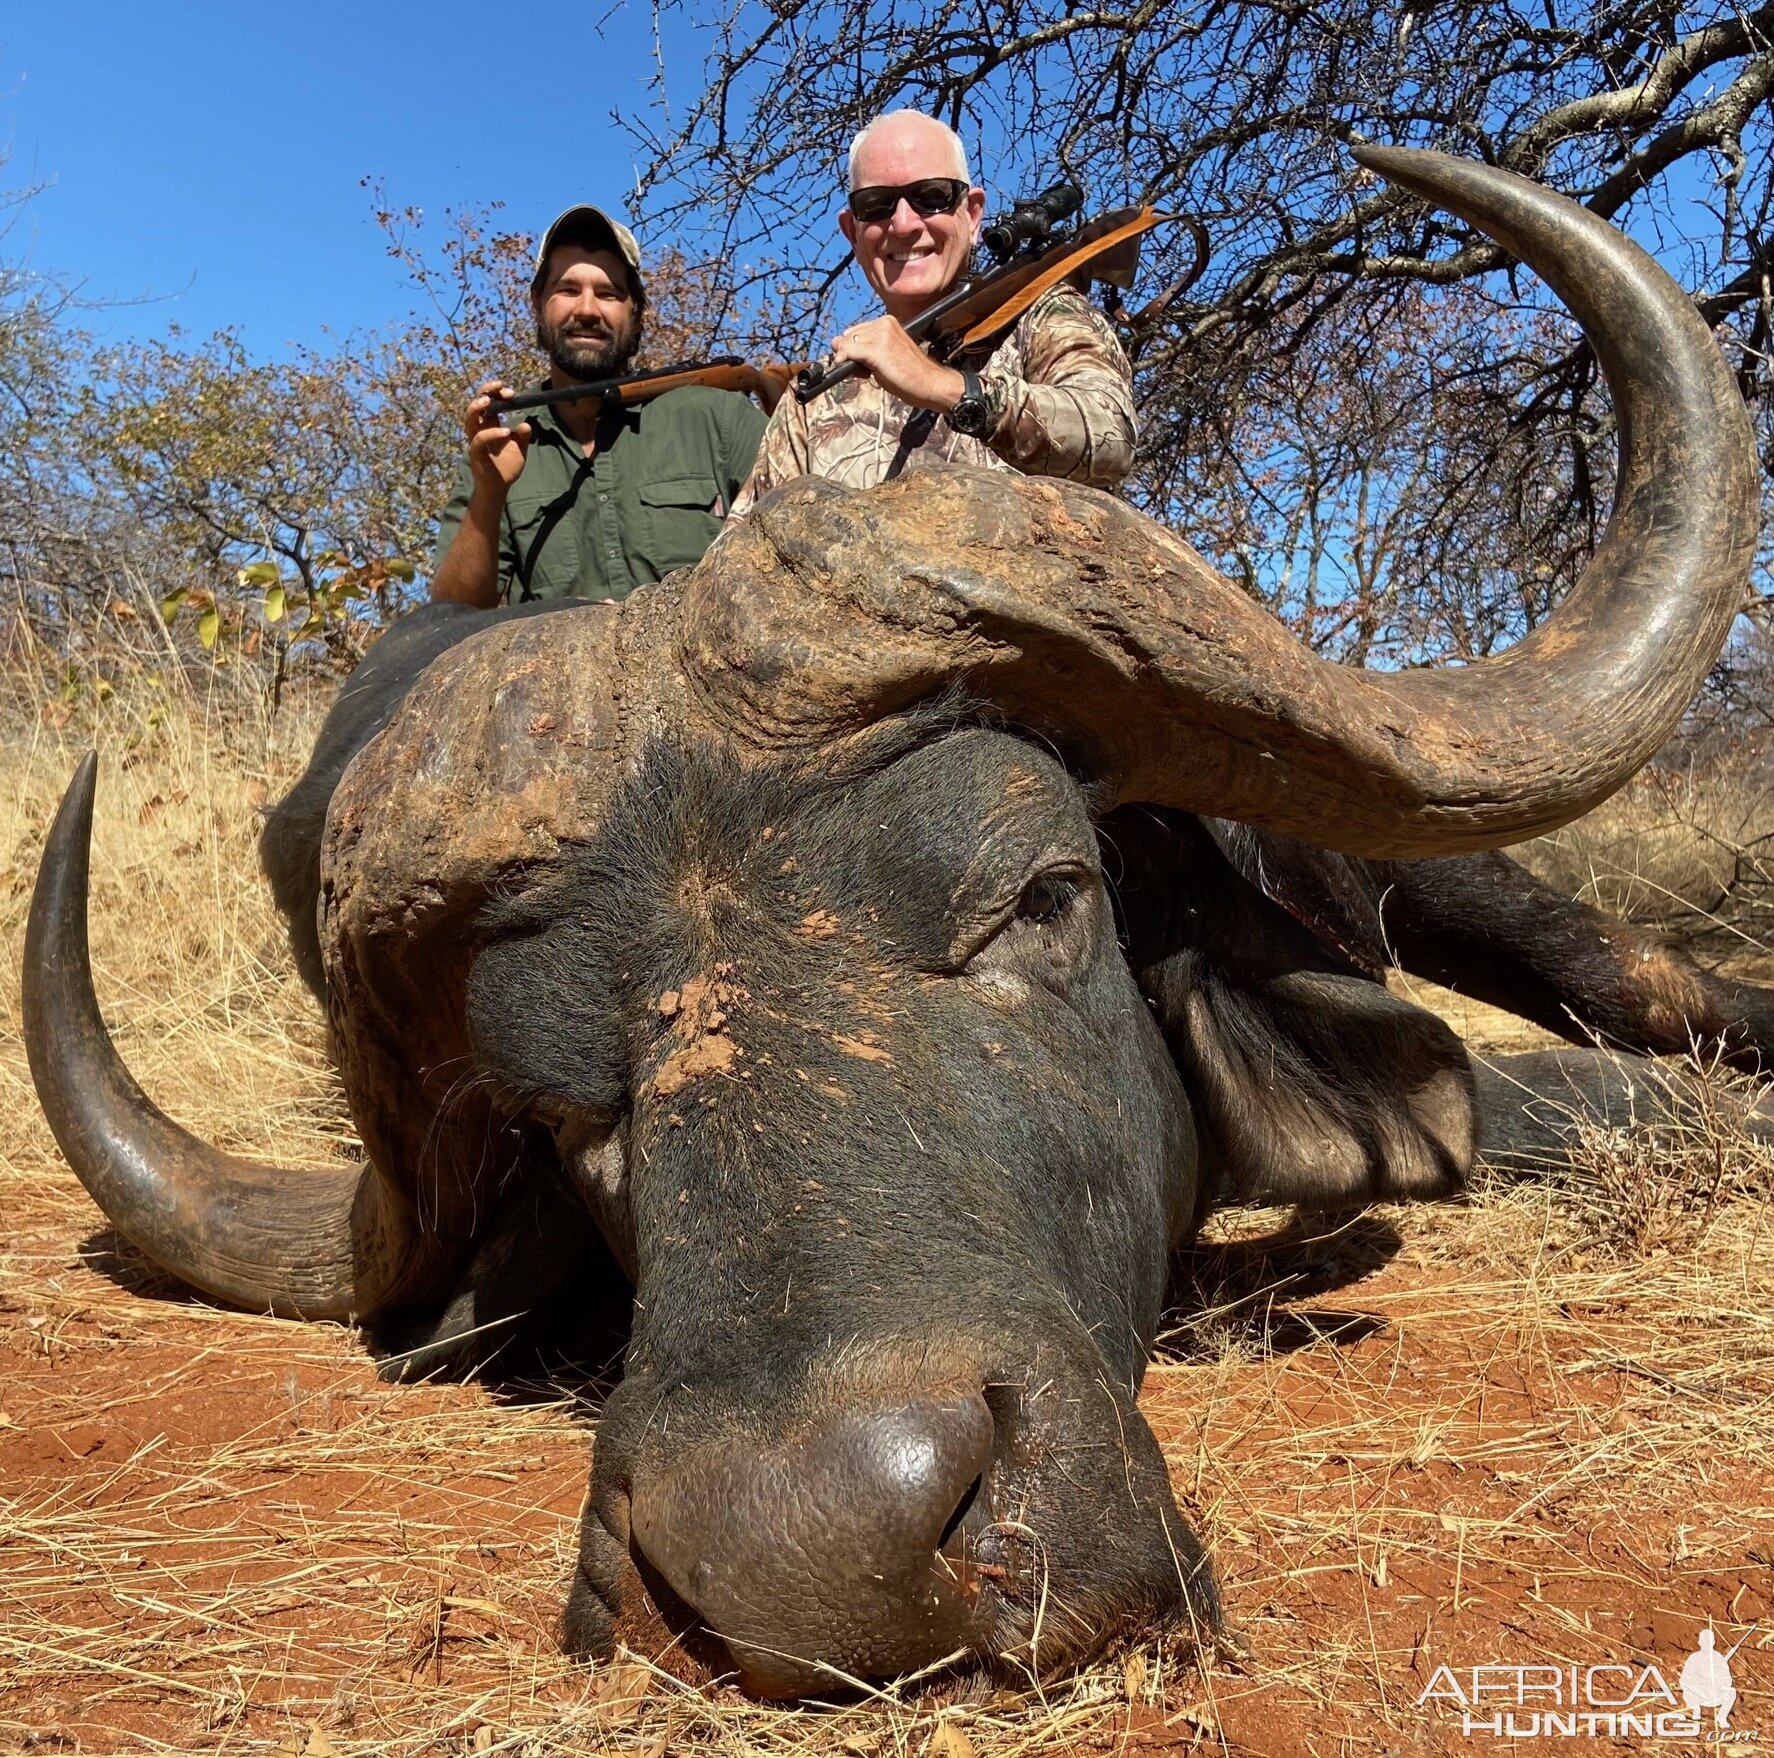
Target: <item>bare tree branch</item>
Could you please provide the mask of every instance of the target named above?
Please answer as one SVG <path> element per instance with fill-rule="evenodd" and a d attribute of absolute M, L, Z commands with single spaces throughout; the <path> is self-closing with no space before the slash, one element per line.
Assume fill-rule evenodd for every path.
<path fill-rule="evenodd" d="M 955 121 L 1000 198 L 1064 168 L 1101 208 L 1141 200 L 1200 218 L 1212 239 L 1207 272 L 1134 348 L 1145 436 L 1137 493 L 1326 651 L 1385 664 L 1487 652 L 1541 618 L 1584 561 L 1607 508 L 1615 429 L 1591 354 L 1545 293 L 1487 238 L 1360 173 L 1344 149 L 1359 140 L 1437 147 L 1539 177 L 1634 233 L 1684 279 L 1734 355 L 1773 460 L 1774 6 L 1665 0 L 1446 0 L 1214 0 L 1089 6 L 1054 0 L 732 0 L 714 30 L 702 95 L 667 134 L 634 122 L 653 221 L 718 261 L 751 313 L 752 345 L 792 355 L 825 339 L 840 308 L 863 302 L 834 226 L 844 149 L 853 130 L 879 109 L 908 104 Z M 1158 287 L 1180 275 L 1194 247 L 1178 228 L 1154 235 L 1145 272 Z"/>

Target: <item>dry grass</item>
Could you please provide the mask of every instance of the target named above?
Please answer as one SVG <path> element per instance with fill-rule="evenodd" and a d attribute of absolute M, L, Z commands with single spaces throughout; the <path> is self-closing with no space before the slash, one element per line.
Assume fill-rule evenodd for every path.
<path fill-rule="evenodd" d="M 593 1427 L 567 1388 L 383 1387 L 350 1332 L 224 1313 L 176 1296 L 115 1242 L 57 1155 L 33 1100 L 18 1036 L 17 951 L 41 834 L 76 756 L 96 736 L 103 755 L 93 889 L 97 984 L 122 1049 L 149 1091 L 181 1121 L 232 1148 L 320 1166 L 354 1152 L 314 1008 L 296 982 L 254 864 L 255 810 L 300 768 L 316 717 L 305 707 L 271 720 L 250 694 L 204 700 L 138 685 L 58 728 L 27 702 L 0 747 L 0 1205 L 0 1748 L 139 1752 L 822 1754 L 907 1758 L 1209 1749 L 1241 1753 L 1470 1750 L 1457 1731 L 1415 1701 L 1439 1662 L 1642 1659 L 1674 1672 L 1706 1617 L 1731 1641 L 1762 1620 L 1737 1659 L 1740 1728 L 1774 1729 L 1774 1265 L 1764 1156 L 1718 1132 L 1679 1163 L 1608 1156 L 1561 1186 L 1495 1185 L 1464 1206 L 1376 1211 L 1316 1234 L 1271 1211 L 1223 1216 L 1186 1268 L 1197 1295 L 1154 1366 L 1144 1400 L 1184 1505 L 1216 1551 L 1241 1649 L 1200 1669 L 1153 1643 L 1045 1689 L 969 1679 L 881 1694 L 836 1710 L 774 1708 L 684 1686 L 640 1655 L 590 1670 L 565 1663 L 550 1637 L 572 1552 Z M 1466 1019 L 1494 1047 L 1513 1047 L 1505 1022 Z"/>
<path fill-rule="evenodd" d="M 1521 850 L 1524 862 L 1549 883 L 1601 908 L 1701 944 L 1720 963 L 1755 962 L 1774 941 L 1774 744 L 1765 736 L 1759 742 L 1717 746 L 1710 754 L 1662 758 L 1596 811 Z"/>

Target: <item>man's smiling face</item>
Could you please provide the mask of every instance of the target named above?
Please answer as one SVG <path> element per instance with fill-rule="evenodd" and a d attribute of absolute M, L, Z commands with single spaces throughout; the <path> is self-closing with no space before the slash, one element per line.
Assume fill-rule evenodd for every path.
<path fill-rule="evenodd" d="M 641 313 L 628 267 L 614 249 L 590 249 L 575 243 L 556 245 L 549 253 L 546 278 L 532 292 L 532 306 L 536 317 L 538 345 L 567 381 L 588 382 L 623 371 L 637 352 L 641 337 Z"/>
<path fill-rule="evenodd" d="M 984 206 L 984 190 L 971 187 L 956 213 L 921 216 L 902 198 L 886 221 L 863 223 L 846 209 L 840 215 L 840 227 L 870 283 L 890 313 L 904 321 L 925 308 L 950 287 L 968 262 Z M 927 118 L 909 115 L 891 118 L 868 134 L 856 159 L 852 188 L 905 185 L 929 178 L 955 178 L 960 172 L 955 146 L 944 130 Z"/>

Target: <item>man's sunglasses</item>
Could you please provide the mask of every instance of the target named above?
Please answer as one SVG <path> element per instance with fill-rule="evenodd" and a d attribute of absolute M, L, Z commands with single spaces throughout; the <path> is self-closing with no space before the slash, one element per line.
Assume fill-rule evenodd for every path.
<path fill-rule="evenodd" d="M 871 186 L 852 190 L 848 195 L 848 207 L 856 220 L 869 224 L 878 224 L 889 220 L 903 198 L 920 217 L 927 218 L 956 212 L 969 192 L 970 184 L 962 178 L 928 178 L 902 185 Z"/>

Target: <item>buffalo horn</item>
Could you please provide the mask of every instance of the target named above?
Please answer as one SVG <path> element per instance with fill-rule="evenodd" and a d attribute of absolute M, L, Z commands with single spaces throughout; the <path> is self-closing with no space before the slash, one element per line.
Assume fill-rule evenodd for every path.
<path fill-rule="evenodd" d="M 1093 491 L 991 471 L 915 471 L 864 496 L 806 479 L 784 485 L 687 580 L 681 659 L 700 698 L 737 736 L 779 746 L 829 738 L 956 684 L 1057 740 L 1102 781 L 1105 802 L 1141 800 L 1252 822 L 1358 855 L 1417 858 L 1501 846 L 1554 828 L 1598 804 L 1655 753 L 1692 699 L 1743 601 L 1758 528 L 1758 474 L 1750 425 L 1730 370 L 1691 300 L 1645 252 L 1596 216 L 1537 183 L 1495 168 L 1416 150 L 1360 148 L 1363 164 L 1464 217 L 1542 275 L 1582 324 L 1611 385 L 1621 433 L 1615 507 L 1591 563 L 1556 613 L 1507 652 L 1463 667 L 1372 673 L 1324 662 L 1156 521 Z"/>
<path fill-rule="evenodd" d="M 404 1265 L 410 1222 L 397 1199 L 373 1171 L 294 1171 L 226 1155 L 174 1124 L 145 1096 L 112 1045 L 92 986 L 87 929 L 90 842 L 97 755 L 85 758 L 66 793 L 45 847 L 28 918 L 23 973 L 24 1036 L 35 1086 L 59 1146 L 92 1197 L 122 1235 L 166 1270 L 225 1304 L 290 1317 L 337 1318 L 369 1314 L 389 1301 Z"/>

